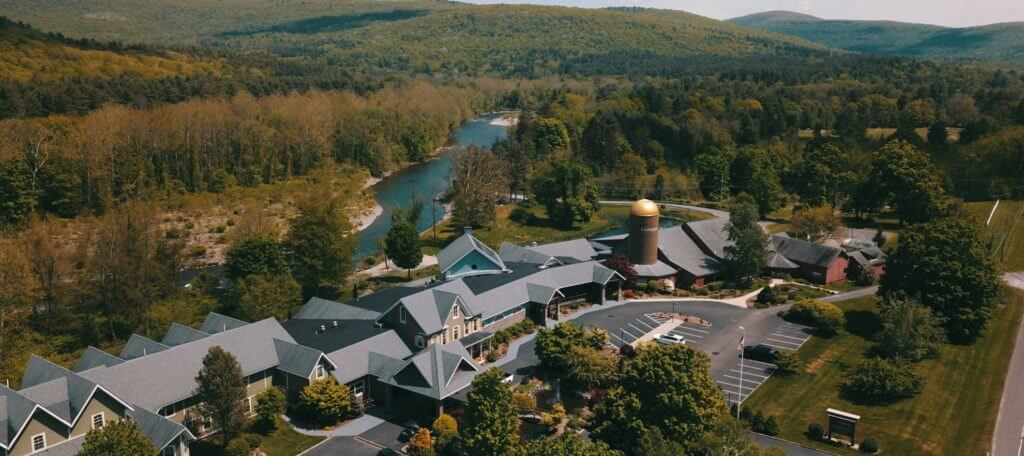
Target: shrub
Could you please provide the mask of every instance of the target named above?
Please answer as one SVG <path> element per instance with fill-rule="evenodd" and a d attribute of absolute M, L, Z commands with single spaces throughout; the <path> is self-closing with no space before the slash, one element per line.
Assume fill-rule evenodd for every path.
<path fill-rule="evenodd" d="M 766 286 L 759 292 L 756 298 L 756 302 L 760 304 L 772 305 L 777 302 L 777 297 L 772 286 Z"/>
<path fill-rule="evenodd" d="M 434 456 L 435 452 L 433 448 L 433 440 L 429 429 L 422 426 L 410 440 L 406 450 L 410 456 Z"/>
<path fill-rule="evenodd" d="M 268 430 L 272 430 L 276 424 L 276 417 L 285 412 L 285 395 L 281 390 L 275 387 L 272 387 L 258 394 L 255 399 L 256 403 L 254 408 L 260 422 L 260 425 L 266 427 Z"/>
<path fill-rule="evenodd" d="M 657 291 L 661 289 L 662 288 L 660 283 L 656 280 L 651 280 L 647 282 L 647 288 L 652 291 Z"/>
<path fill-rule="evenodd" d="M 509 339 L 507 331 L 501 330 L 496 332 L 492 338 L 495 343 L 502 344 L 507 343 Z"/>
<path fill-rule="evenodd" d="M 170 228 L 172 229 L 168 229 L 165 233 L 166 238 L 171 239 L 177 239 L 181 238 L 184 234 L 185 233 L 181 230 L 177 228 Z"/>
<path fill-rule="evenodd" d="M 250 433 L 248 434 L 243 434 L 240 438 L 246 442 L 249 448 L 254 450 L 260 447 L 262 443 L 262 439 L 259 435 Z"/>
<path fill-rule="evenodd" d="M 194 224 L 192 221 L 186 221 L 184 225 L 186 230 L 190 230 L 193 229 L 195 225 Z"/>
<path fill-rule="evenodd" d="M 816 423 L 812 423 L 808 425 L 807 434 L 813 439 L 822 439 L 824 435 L 824 429 L 820 424 Z"/>
<path fill-rule="evenodd" d="M 566 425 L 567 428 L 570 429 L 577 430 L 585 428 L 587 423 L 583 418 L 573 416 L 575 417 L 570 418 Z"/>
<path fill-rule="evenodd" d="M 514 393 L 513 397 L 520 411 L 526 411 L 535 410 L 537 406 L 537 403 L 535 399 L 532 395 L 523 393 Z"/>
<path fill-rule="evenodd" d="M 781 350 L 776 353 L 774 363 L 777 367 L 777 371 L 781 373 L 793 373 L 800 370 L 800 360 L 795 352 Z"/>
<path fill-rule="evenodd" d="M 522 225 L 526 225 L 532 221 L 533 215 L 526 209 L 522 207 L 516 207 L 512 209 L 509 215 L 509 220 Z"/>
<path fill-rule="evenodd" d="M 202 245 L 194 245 L 190 250 L 190 255 L 194 257 L 197 257 L 205 255 L 207 251 L 206 247 Z"/>
<path fill-rule="evenodd" d="M 648 291 L 649 287 L 649 283 L 640 282 L 642 283 L 637 283 L 636 288 L 638 292 L 644 292 Z"/>
<path fill-rule="evenodd" d="M 830 333 L 835 333 L 846 324 L 845 316 L 840 308 L 832 304 L 814 300 L 806 299 L 795 303 L 785 315 L 786 318 L 797 322 L 816 326 L 821 330 Z"/>
<path fill-rule="evenodd" d="M 235 219 L 228 218 L 226 222 L 226 225 L 232 227 L 236 225 L 236 223 Z"/>
<path fill-rule="evenodd" d="M 879 449 L 878 444 L 873 438 L 868 438 L 863 441 L 860 445 L 861 451 L 868 453 L 876 453 Z"/>
<path fill-rule="evenodd" d="M 487 351 L 486 358 L 487 362 L 495 362 L 499 359 L 501 355 L 498 350 L 492 350 L 494 349 Z"/>
<path fill-rule="evenodd" d="M 922 387 L 922 380 L 913 370 L 910 364 L 904 361 L 877 358 L 864 361 L 849 372 L 849 378 L 844 386 L 850 393 L 876 400 L 891 400 L 909 397 L 919 392 Z"/>
<path fill-rule="evenodd" d="M 349 388 L 345 385 L 339 384 L 333 376 L 329 376 L 325 379 L 313 382 L 301 390 L 299 394 L 299 408 L 313 419 L 321 423 L 330 424 L 336 423 L 350 411 L 350 399 Z"/>
<path fill-rule="evenodd" d="M 552 435 L 557 432 L 557 428 L 566 417 L 566 412 L 564 406 L 561 404 L 555 403 L 550 412 L 541 412 L 541 424 L 545 427 L 547 434 Z"/>
<path fill-rule="evenodd" d="M 225 448 L 223 452 L 224 456 L 249 456 L 251 453 L 251 449 L 246 441 L 240 438 L 237 438 L 230 441 Z"/>
<path fill-rule="evenodd" d="M 214 229 L 216 233 L 224 233 L 226 230 L 226 226 L 224 225 L 219 225 L 214 228 Z"/>
<path fill-rule="evenodd" d="M 764 422 L 761 431 L 763 433 L 770 436 L 775 436 L 779 434 L 779 427 L 775 417 L 772 416 L 767 418 Z"/>

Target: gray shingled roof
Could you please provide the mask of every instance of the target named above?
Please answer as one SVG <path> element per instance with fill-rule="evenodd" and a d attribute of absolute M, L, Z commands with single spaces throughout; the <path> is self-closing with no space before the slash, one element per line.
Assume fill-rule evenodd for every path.
<path fill-rule="evenodd" d="M 162 340 L 161 343 L 169 347 L 175 346 L 201 339 L 209 336 L 209 334 L 178 323 L 173 323 Z"/>
<path fill-rule="evenodd" d="M 329 300 L 313 297 L 306 303 L 294 318 L 301 319 L 334 320 L 332 319 L 345 320 L 375 320 L 381 315 L 379 312 Z"/>
<path fill-rule="evenodd" d="M 768 267 L 775 269 L 798 269 L 799 266 L 786 258 L 782 255 L 776 252 L 771 254 L 768 263 L 767 262 Z"/>
<path fill-rule="evenodd" d="M 279 362 L 277 369 L 304 378 L 309 378 L 320 359 L 325 357 L 324 352 L 290 342 L 277 339 L 273 340 Z"/>
<path fill-rule="evenodd" d="M 492 249 L 467 232 L 456 239 L 442 250 L 436 255 L 441 273 L 443 274 L 453 266 L 461 259 L 473 251 L 477 251 L 496 265 L 502 269 L 506 269 L 505 265 L 497 253 Z"/>
<path fill-rule="evenodd" d="M 413 353 L 398 334 L 393 329 L 327 354 L 328 359 L 337 367 L 333 374 L 339 382 L 346 383 L 355 380 L 368 374 L 373 374 L 379 377 L 386 364 L 388 358 L 400 361 Z"/>
<path fill-rule="evenodd" d="M 134 333 L 129 339 L 119 355 L 119 358 L 127 361 L 133 359 L 154 354 L 170 348 L 163 344 Z"/>
<path fill-rule="evenodd" d="M 771 238 L 771 244 L 773 251 L 777 252 L 793 262 L 813 265 L 821 267 L 827 267 L 842 253 L 841 249 L 783 236 L 773 235 Z"/>
<path fill-rule="evenodd" d="M 659 260 L 652 264 L 634 264 L 633 266 L 638 277 L 650 277 L 655 278 L 671 276 L 678 272 L 673 267 Z"/>
<path fill-rule="evenodd" d="M 52 412 L 47 411 L 30 399 L 13 390 L 0 384 L 0 446 L 7 449 L 11 444 L 16 435 L 23 427 L 31 417 L 36 407 L 40 407 L 44 412 L 53 415 Z M 55 418 L 60 419 L 55 414 Z"/>
<path fill-rule="evenodd" d="M 527 283 L 526 285 L 529 298 L 531 302 L 543 304 L 549 303 L 556 293 L 560 293 L 557 289 L 548 286 L 531 283 Z"/>
<path fill-rule="evenodd" d="M 558 259 L 553 256 L 542 253 L 531 248 L 518 245 L 503 241 L 499 250 L 499 257 L 506 263 L 525 263 L 541 265 L 561 263 Z"/>
<path fill-rule="evenodd" d="M 696 277 L 703 277 L 715 274 L 721 271 L 722 265 L 718 260 L 703 252 L 695 241 L 686 234 L 680 226 L 662 229 L 659 231 L 658 244 L 659 250 L 666 260 L 678 268 L 686 271 Z"/>
<path fill-rule="evenodd" d="M 269 318 L 264 320 L 188 343 L 109 367 L 91 369 L 80 374 L 86 378 L 102 385 L 123 399 L 152 411 L 169 404 L 191 397 L 196 386 L 195 378 L 202 365 L 202 360 L 212 346 L 218 346 L 235 356 L 245 376 L 273 368 L 279 363 L 273 339 L 295 342 L 275 319 Z"/>
<path fill-rule="evenodd" d="M 452 307 L 463 293 L 454 290 L 440 289 L 443 287 L 436 287 L 402 298 L 399 302 L 405 310 L 417 323 L 424 334 L 431 335 L 442 330 Z M 471 315 L 475 315 L 472 308 L 467 308 Z"/>
<path fill-rule="evenodd" d="M 33 456 L 74 456 L 78 454 L 84 445 L 85 439 L 85 435 L 60 443 L 60 445 L 49 447 L 45 450 L 33 454 Z"/>
<path fill-rule="evenodd" d="M 725 257 L 724 248 L 734 243 L 728 239 L 728 233 L 726 228 L 730 220 L 722 218 L 704 220 L 687 222 L 686 224 L 687 230 L 696 237 L 699 244 L 703 244 L 704 248 L 708 249 L 708 253 L 716 258 L 721 259 Z"/>
<path fill-rule="evenodd" d="M 199 331 L 209 334 L 214 334 L 241 327 L 246 325 L 249 323 L 214 312 L 210 312 L 207 316 Z"/>
<path fill-rule="evenodd" d="M 190 440 L 196 440 L 195 436 L 183 425 L 140 407 L 136 407 L 128 413 L 129 417 L 139 424 L 140 431 L 153 442 L 158 449 L 162 449 L 173 440 L 183 434 Z"/>
<path fill-rule="evenodd" d="M 403 362 L 392 374 L 381 377 L 381 381 L 397 387 L 439 400 L 444 399 L 470 385 L 472 380 L 481 370 L 458 340 L 445 344 L 432 344 Z"/>
<path fill-rule="evenodd" d="M 74 372 L 81 372 L 95 367 L 104 366 L 111 366 L 124 362 L 124 360 L 90 345 L 85 351 L 74 368 Z"/>
<path fill-rule="evenodd" d="M 525 247 L 531 250 L 554 257 L 567 257 L 582 261 L 592 260 L 597 255 L 597 251 L 593 247 L 587 240 L 583 238 L 559 242 Z"/>

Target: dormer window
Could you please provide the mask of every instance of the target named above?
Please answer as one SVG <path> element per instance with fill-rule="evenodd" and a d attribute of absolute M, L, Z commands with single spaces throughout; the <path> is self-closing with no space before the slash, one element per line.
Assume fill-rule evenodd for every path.
<path fill-rule="evenodd" d="M 459 307 L 458 305 L 455 305 L 453 311 L 454 317 L 456 318 L 460 318 L 460 314 Z"/>
<path fill-rule="evenodd" d="M 93 429 L 98 429 L 103 428 L 105 424 L 105 418 L 103 412 L 92 415 L 91 420 Z"/>

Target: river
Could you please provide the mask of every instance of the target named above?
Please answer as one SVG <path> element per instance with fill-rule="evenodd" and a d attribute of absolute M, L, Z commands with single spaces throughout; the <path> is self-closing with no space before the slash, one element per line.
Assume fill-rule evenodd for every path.
<path fill-rule="evenodd" d="M 391 212 L 394 207 L 402 207 L 408 204 L 414 194 L 422 197 L 428 203 L 423 210 L 417 223 L 417 230 L 423 231 L 431 227 L 434 220 L 441 221 L 445 214 L 445 208 L 439 204 L 432 210 L 429 202 L 431 198 L 441 194 L 448 188 L 451 177 L 451 152 L 446 152 L 439 157 L 427 162 L 414 164 L 400 170 L 371 187 L 376 201 L 383 209 L 383 213 L 360 233 L 356 253 L 358 259 L 373 254 L 378 248 L 379 239 L 385 235 L 391 226 Z M 507 137 L 507 127 L 490 123 L 502 117 L 501 112 L 481 116 L 463 124 L 455 134 L 453 145 L 457 148 L 464 148 L 470 145 L 481 147 L 489 147 L 499 140 Z"/>

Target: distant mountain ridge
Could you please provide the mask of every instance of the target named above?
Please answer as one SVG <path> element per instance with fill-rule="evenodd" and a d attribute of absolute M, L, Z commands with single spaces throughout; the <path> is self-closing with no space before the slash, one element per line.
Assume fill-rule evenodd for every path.
<path fill-rule="evenodd" d="M 731 19 L 727 22 L 752 28 L 801 38 L 835 48 L 859 52 L 931 59 L 974 60 L 1024 62 L 1024 22 L 1001 23 L 974 27 L 952 28 L 926 24 L 919 24 L 890 21 L 834 20 L 788 11 L 769 11 Z"/>

